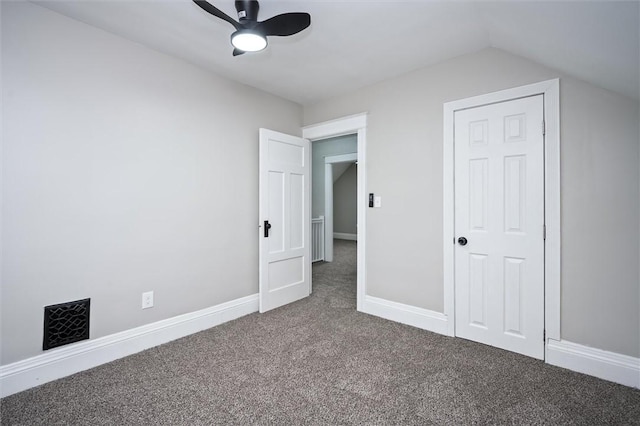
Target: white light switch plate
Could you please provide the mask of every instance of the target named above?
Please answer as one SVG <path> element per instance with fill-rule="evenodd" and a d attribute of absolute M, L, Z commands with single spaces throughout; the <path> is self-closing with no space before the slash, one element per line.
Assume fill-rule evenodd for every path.
<path fill-rule="evenodd" d="M 382 200 L 381 196 L 375 196 L 374 199 L 374 207 L 376 208 L 380 208 L 382 205 Z"/>
<path fill-rule="evenodd" d="M 142 294 L 142 309 L 152 308 L 154 305 L 153 295 L 153 291 L 149 291 Z"/>

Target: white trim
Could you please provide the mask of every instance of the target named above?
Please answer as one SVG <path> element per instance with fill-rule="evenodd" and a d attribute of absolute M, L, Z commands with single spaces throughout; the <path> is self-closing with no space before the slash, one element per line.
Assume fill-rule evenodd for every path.
<path fill-rule="evenodd" d="M 367 131 L 366 124 L 366 116 L 364 126 L 358 129 L 357 134 L 358 157 L 357 178 L 357 193 L 358 197 L 357 206 L 357 238 L 359 242 L 357 245 L 357 309 L 362 311 L 364 304 L 364 300 L 366 293 L 366 263 L 365 259 L 366 247 L 366 214 L 367 210 L 366 183 L 366 135 Z"/>
<path fill-rule="evenodd" d="M 317 140 L 346 135 L 353 134 L 359 130 L 359 129 L 366 128 L 367 122 L 367 113 L 361 113 L 349 116 L 348 116 L 303 127 L 303 138 L 311 140 Z"/>
<path fill-rule="evenodd" d="M 324 261 L 329 262 L 333 262 L 333 236 L 332 238 L 333 230 L 333 168 L 331 163 L 325 163 L 324 201 L 325 229 L 325 241 L 324 245 L 325 251 Z"/>
<path fill-rule="evenodd" d="M 333 164 L 338 163 L 353 162 L 357 161 L 357 153 L 351 153 L 349 154 L 345 154 L 325 157 L 325 164 Z"/>
<path fill-rule="evenodd" d="M 454 295 L 455 291 L 454 270 L 455 266 L 454 257 L 455 234 L 454 229 L 454 143 L 454 110 L 450 104 L 444 103 L 444 125 L 443 132 L 444 136 L 443 157 L 443 259 L 444 313 L 452 321 L 448 321 L 448 327 L 447 334 L 452 337 L 455 336 L 455 303 Z"/>
<path fill-rule="evenodd" d="M 303 137 L 310 140 L 317 140 L 349 134 L 357 134 L 357 145 L 358 149 L 357 156 L 358 165 L 357 172 L 357 192 L 358 196 L 357 207 L 357 223 L 358 225 L 357 236 L 359 243 L 357 246 L 357 310 L 362 311 L 364 307 L 364 300 L 366 292 L 366 240 L 366 211 L 367 205 L 366 188 L 366 137 L 367 113 L 356 114 L 338 119 L 303 127 Z"/>
<path fill-rule="evenodd" d="M 440 334 L 447 335 L 448 325 L 448 319 L 444 314 L 426 309 L 387 300 L 367 295 L 364 302 L 364 308 L 362 312 L 397 322 Z"/>
<path fill-rule="evenodd" d="M 640 358 L 638 358 L 598 349 L 562 340 L 558 341 L 549 339 L 546 348 L 546 363 L 565 368 L 631 387 L 640 388 Z"/>
<path fill-rule="evenodd" d="M 451 102 L 444 103 L 443 176 L 443 252 L 444 274 L 444 313 L 449 318 L 448 335 L 455 336 L 454 267 L 454 116 L 455 111 L 540 94 L 544 94 L 544 117 L 546 125 L 545 146 L 545 222 L 547 234 L 545 245 L 545 326 L 547 338 L 560 340 L 560 267 L 561 263 L 560 194 L 560 132 L 559 109 L 559 78 Z"/>
<path fill-rule="evenodd" d="M 357 234 L 348 233 L 344 233 L 334 232 L 333 234 L 333 238 L 335 239 L 348 240 L 353 241 L 357 241 Z"/>
<path fill-rule="evenodd" d="M 544 92 L 545 126 L 545 220 L 546 231 L 545 252 L 545 325 L 546 335 L 548 339 L 560 340 L 561 284 L 561 204 L 560 163 L 560 108 L 559 79 L 550 81 Z"/>
<path fill-rule="evenodd" d="M 0 367 L 0 398 L 118 359 L 147 349 L 221 324 L 258 311 L 259 299 L 258 293 L 201 310 L 177 316 L 107 336 L 78 343 L 58 349 L 54 349 L 40 355 Z"/>

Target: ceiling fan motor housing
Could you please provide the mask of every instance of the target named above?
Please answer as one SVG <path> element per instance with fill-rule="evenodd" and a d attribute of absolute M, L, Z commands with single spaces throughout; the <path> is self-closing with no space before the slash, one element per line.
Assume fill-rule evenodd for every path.
<path fill-rule="evenodd" d="M 238 15 L 239 22 L 248 21 L 257 21 L 258 17 L 259 8 L 259 4 L 257 0 L 236 0 L 235 5 Z"/>
<path fill-rule="evenodd" d="M 235 6 L 238 13 L 239 21 L 237 21 L 211 4 L 206 0 L 193 0 L 198 6 L 208 13 L 231 24 L 236 30 L 231 36 L 231 42 L 234 47 L 233 56 L 241 55 L 247 52 L 254 52 L 262 50 L 267 46 L 267 36 L 290 36 L 298 33 L 310 26 L 311 18 L 308 13 L 283 13 L 272 17 L 262 22 L 258 21 L 259 4 L 257 0 L 235 0 Z"/>

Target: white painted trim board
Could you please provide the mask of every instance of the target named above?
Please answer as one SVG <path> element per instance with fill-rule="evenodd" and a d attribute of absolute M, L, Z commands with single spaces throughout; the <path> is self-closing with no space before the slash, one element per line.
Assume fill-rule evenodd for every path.
<path fill-rule="evenodd" d="M 345 154 L 330 156 L 326 156 L 325 159 L 325 164 L 332 164 L 349 162 L 349 163 L 357 161 L 357 153 L 348 153 L 350 154 Z"/>
<path fill-rule="evenodd" d="M 50 351 L 33 357 L 0 367 L 0 398 L 106 363 L 221 324 L 258 311 L 259 298 L 258 293 L 201 310 L 163 320 L 107 336 L 77 343 Z"/>
<path fill-rule="evenodd" d="M 397 322 L 440 334 L 447 335 L 448 327 L 448 319 L 444 314 L 413 306 L 366 295 L 362 312 Z"/>
<path fill-rule="evenodd" d="M 640 358 L 633 357 L 594 348 L 562 340 L 549 339 L 546 346 L 546 363 L 565 368 L 631 387 L 640 388 Z"/>
<path fill-rule="evenodd" d="M 367 124 L 367 113 L 361 113 L 310 125 L 303 127 L 303 137 L 310 140 L 318 140 L 352 134 L 356 133 L 360 129 L 366 128 Z"/>

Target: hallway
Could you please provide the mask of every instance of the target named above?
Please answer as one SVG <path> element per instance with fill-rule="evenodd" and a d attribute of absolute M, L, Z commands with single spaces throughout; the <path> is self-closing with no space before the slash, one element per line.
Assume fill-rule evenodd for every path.
<path fill-rule="evenodd" d="M 357 242 L 353 241 L 341 240 L 336 239 L 334 242 L 334 262 L 317 262 L 312 265 L 312 284 L 313 282 L 312 294 L 314 297 L 325 298 L 330 307 L 343 307 L 356 310 L 357 270 Z"/>

